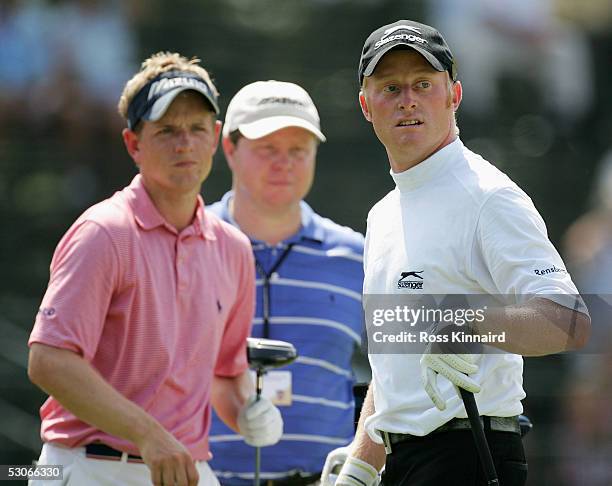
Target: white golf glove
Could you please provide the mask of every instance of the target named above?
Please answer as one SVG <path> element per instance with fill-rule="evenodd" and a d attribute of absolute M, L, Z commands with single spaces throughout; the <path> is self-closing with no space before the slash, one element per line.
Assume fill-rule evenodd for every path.
<path fill-rule="evenodd" d="M 421 371 L 421 377 L 425 390 L 435 405 L 440 410 L 446 409 L 446 401 L 442 396 L 437 385 L 437 374 L 444 376 L 454 385 L 464 389 L 473 393 L 478 393 L 481 389 L 479 385 L 467 375 L 476 373 L 478 369 L 476 362 L 476 355 L 470 354 L 430 354 L 426 352 L 420 359 Z"/>
<path fill-rule="evenodd" d="M 349 454 L 349 446 L 343 446 L 335 449 L 328 453 L 321 475 L 321 486 L 334 486 L 336 483 L 336 479 Z"/>
<path fill-rule="evenodd" d="M 326 462 L 326 467 L 331 455 L 335 454 L 335 460 L 330 465 L 336 465 L 338 459 L 339 461 L 344 453 L 344 465 L 337 476 L 333 473 L 333 469 L 327 470 L 324 468 L 321 479 L 321 486 L 377 486 L 380 481 L 379 473 L 373 466 L 366 462 L 354 457 L 346 456 L 349 448 L 339 448 L 330 453 Z"/>
<path fill-rule="evenodd" d="M 240 434 L 244 437 L 245 442 L 250 445 L 256 447 L 270 446 L 276 444 L 281 438 L 283 431 L 283 422 L 280 411 L 272 403 L 268 398 L 261 397 L 257 401 L 257 397 L 253 394 L 248 400 L 239 413 L 237 421 Z"/>

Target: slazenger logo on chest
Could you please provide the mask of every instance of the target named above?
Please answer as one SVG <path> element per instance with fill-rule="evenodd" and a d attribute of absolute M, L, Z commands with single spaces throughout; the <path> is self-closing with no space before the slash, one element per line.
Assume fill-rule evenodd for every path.
<path fill-rule="evenodd" d="M 374 49 L 377 49 L 382 46 L 386 44 L 395 40 L 406 40 L 409 42 L 417 42 L 423 44 L 427 43 L 427 41 L 421 37 L 420 38 L 421 33 L 419 29 L 415 27 L 405 26 L 397 26 L 386 30 L 380 40 L 375 43 Z M 414 33 L 402 33 L 391 35 L 395 32 L 401 30 L 406 30 Z"/>
<path fill-rule="evenodd" d="M 405 289 L 418 290 L 423 289 L 423 283 L 424 278 L 420 275 L 425 271 L 423 270 L 419 271 L 410 271 L 402 272 L 399 279 L 397 283 L 397 287 L 401 289 Z"/>

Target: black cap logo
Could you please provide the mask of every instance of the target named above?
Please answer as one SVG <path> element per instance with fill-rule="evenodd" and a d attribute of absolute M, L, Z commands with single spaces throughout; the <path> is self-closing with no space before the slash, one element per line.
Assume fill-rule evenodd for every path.
<path fill-rule="evenodd" d="M 386 44 L 393 41 L 398 40 L 404 40 L 410 42 L 417 42 L 425 44 L 428 42 L 420 36 L 422 35 L 420 28 L 415 27 L 411 26 L 399 25 L 385 30 L 383 34 L 380 39 L 374 44 L 374 49 L 377 49 Z M 392 35 L 391 34 L 401 30 L 406 30 L 412 33 L 409 34 L 404 33 Z"/>

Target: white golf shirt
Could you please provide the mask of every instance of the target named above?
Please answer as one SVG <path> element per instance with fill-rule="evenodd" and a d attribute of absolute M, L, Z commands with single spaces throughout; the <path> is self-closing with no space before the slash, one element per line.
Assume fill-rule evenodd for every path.
<path fill-rule="evenodd" d="M 507 297 L 507 304 L 518 304 L 537 294 L 545 298 L 555 294 L 578 294 L 558 252 L 548 238 L 545 224 L 529 197 L 504 174 L 481 157 L 469 150 L 457 139 L 421 163 L 399 174 L 391 173 L 397 187 L 374 206 L 368 216 L 364 263 L 365 271 L 364 294 L 408 295 L 415 294 L 501 294 Z M 438 411 L 424 389 L 420 379 L 419 354 L 370 354 L 376 413 L 366 420 L 367 431 L 375 442 L 382 443 L 377 430 L 423 436 L 455 417 L 466 417 L 464 406 L 451 383 L 438 375 L 438 386 L 448 405 L 444 411 Z M 478 356 L 479 371 L 472 376 L 483 388 L 475 397 L 481 414 L 492 416 L 513 416 L 522 412 L 521 400 L 526 396 L 522 386 L 523 359 L 518 355 L 503 353 Z M 397 283 L 405 272 L 418 272 L 420 284 L 413 289 Z"/>

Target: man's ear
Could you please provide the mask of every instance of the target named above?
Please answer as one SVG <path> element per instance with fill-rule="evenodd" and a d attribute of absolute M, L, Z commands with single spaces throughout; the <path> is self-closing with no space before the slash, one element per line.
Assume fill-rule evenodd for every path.
<path fill-rule="evenodd" d="M 124 128 L 122 132 L 122 137 L 128 153 L 134 161 L 136 165 L 139 165 L 140 152 L 139 147 L 139 137 L 137 133 L 133 131 L 128 128 Z"/>
<path fill-rule="evenodd" d="M 234 145 L 229 136 L 223 136 L 222 139 L 222 145 L 225 158 L 230 169 L 233 170 L 234 168 L 234 154 L 236 149 L 236 145 Z"/>
<path fill-rule="evenodd" d="M 359 103 L 363 114 L 366 120 L 370 122 L 372 121 L 371 116 L 367 103 L 365 96 L 362 90 L 359 93 Z"/>
<path fill-rule="evenodd" d="M 460 81 L 456 81 L 453 85 L 453 101 L 452 99 L 453 105 L 453 111 L 457 111 L 461 103 L 462 99 L 462 86 Z"/>
<path fill-rule="evenodd" d="M 219 144 L 221 134 L 222 130 L 222 122 L 218 120 L 215 121 L 214 130 L 214 135 L 215 139 L 213 149 L 213 155 L 217 151 Z"/>

